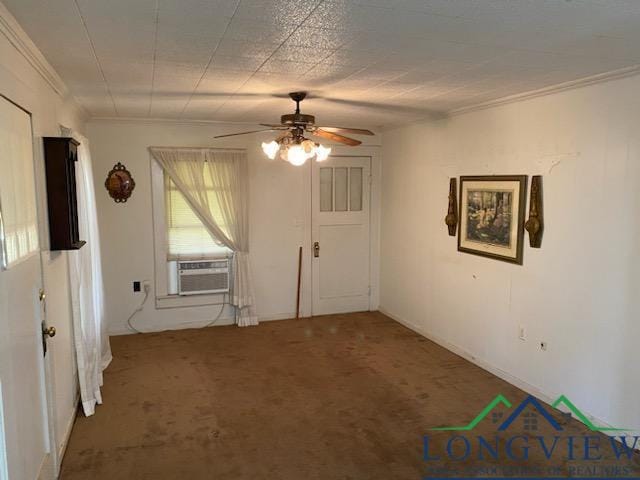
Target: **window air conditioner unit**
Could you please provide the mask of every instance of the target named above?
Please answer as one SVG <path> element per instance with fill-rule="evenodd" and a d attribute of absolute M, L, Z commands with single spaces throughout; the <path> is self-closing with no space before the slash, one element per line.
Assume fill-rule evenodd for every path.
<path fill-rule="evenodd" d="M 214 259 L 216 260 L 177 261 L 178 275 L 178 294 L 183 295 L 206 294 L 229 293 L 229 276 L 230 272 L 229 263 L 229 259 Z"/>

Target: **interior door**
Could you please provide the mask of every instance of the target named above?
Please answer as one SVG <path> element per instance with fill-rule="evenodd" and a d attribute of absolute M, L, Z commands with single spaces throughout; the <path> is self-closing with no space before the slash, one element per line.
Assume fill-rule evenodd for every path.
<path fill-rule="evenodd" d="M 49 430 L 47 424 L 46 384 L 42 329 L 44 296 L 41 290 L 43 285 L 37 222 L 31 118 L 29 114 L 4 98 L 0 97 L 0 313 L 0 409 L 2 416 L 0 423 L 0 462 L 0 478 L 5 474 L 11 479 L 36 480 L 49 458 Z"/>
<path fill-rule="evenodd" d="M 312 315 L 365 311 L 369 310 L 370 282 L 370 177 L 371 161 L 370 157 L 348 157 L 333 156 L 322 162 L 314 162 L 312 170 L 312 307 Z"/>

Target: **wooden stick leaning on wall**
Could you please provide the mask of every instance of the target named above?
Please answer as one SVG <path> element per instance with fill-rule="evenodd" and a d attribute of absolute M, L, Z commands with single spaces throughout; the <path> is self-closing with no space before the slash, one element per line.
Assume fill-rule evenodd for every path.
<path fill-rule="evenodd" d="M 301 279 L 302 257 L 302 246 L 300 246 L 299 249 L 298 261 L 297 284 L 296 310 L 296 319 L 299 318 L 300 303 L 301 285 Z"/>

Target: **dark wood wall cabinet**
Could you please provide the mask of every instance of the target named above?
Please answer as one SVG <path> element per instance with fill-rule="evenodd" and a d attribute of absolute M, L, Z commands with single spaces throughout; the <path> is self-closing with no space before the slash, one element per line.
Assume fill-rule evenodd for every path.
<path fill-rule="evenodd" d="M 79 239 L 79 233 L 75 164 L 77 160 L 77 148 L 80 143 L 72 138 L 50 137 L 44 137 L 44 152 L 45 158 L 50 238 L 50 250 L 54 251 L 67 250 L 77 250 L 87 243 Z"/>

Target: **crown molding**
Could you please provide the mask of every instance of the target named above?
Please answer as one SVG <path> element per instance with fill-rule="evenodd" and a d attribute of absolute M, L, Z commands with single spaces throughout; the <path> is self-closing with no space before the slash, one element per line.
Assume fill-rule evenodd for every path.
<path fill-rule="evenodd" d="M 205 126 L 210 125 L 247 126 L 255 127 L 260 126 L 259 122 L 250 122 L 226 121 L 199 119 L 164 118 L 144 117 L 129 117 L 99 116 L 91 116 L 88 120 L 88 122 L 105 123 L 127 123 L 155 125 L 158 124 L 181 125 L 201 125 Z"/>
<path fill-rule="evenodd" d="M 396 125 L 381 125 L 374 127 L 380 133 L 388 132 L 406 126 L 427 122 L 441 121 L 459 115 L 509 104 L 571 90 L 634 76 L 640 74 L 640 64 L 561 83 L 537 89 L 455 109 L 446 111 L 431 113 L 420 119 L 407 121 Z M 88 121 L 129 122 L 155 124 L 160 123 L 194 125 L 209 125 L 213 124 L 224 125 L 257 125 L 259 122 L 239 122 L 208 120 L 157 118 L 131 117 L 91 117 Z"/>
<path fill-rule="evenodd" d="M 0 2 L 0 32 L 29 63 L 53 89 L 57 94 L 63 97 L 67 95 L 68 89 L 62 80 L 29 37 L 6 7 Z"/>
<path fill-rule="evenodd" d="M 490 101 L 474 104 L 445 112 L 439 112 L 435 115 L 430 114 L 421 119 L 408 121 L 395 125 L 385 125 L 374 127 L 380 134 L 406 126 L 427 122 L 432 122 L 446 119 L 455 116 L 536 98 L 562 92 L 634 76 L 640 74 L 640 64 L 627 67 L 570 81 L 534 90 L 495 99 Z M 158 124 L 158 123 L 182 125 L 257 125 L 257 122 L 240 122 L 209 120 L 158 118 L 136 117 L 97 117 L 93 116 L 88 121 L 121 123 L 125 122 L 136 123 Z"/>
<path fill-rule="evenodd" d="M 454 116 L 513 103 L 566 91 L 585 87 L 633 76 L 640 74 L 640 65 L 634 65 L 632 66 L 574 80 L 518 94 L 503 97 L 493 100 L 459 108 L 447 112 L 449 116 Z"/>

